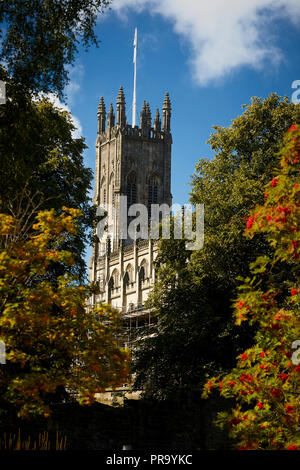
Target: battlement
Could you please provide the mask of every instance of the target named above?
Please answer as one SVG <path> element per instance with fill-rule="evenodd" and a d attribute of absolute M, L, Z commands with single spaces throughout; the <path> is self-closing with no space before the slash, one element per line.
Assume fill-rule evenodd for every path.
<path fill-rule="evenodd" d="M 116 106 L 117 121 L 115 125 L 115 115 L 113 105 L 111 102 L 109 111 L 106 117 L 106 107 L 103 97 L 100 98 L 97 115 L 98 117 L 98 136 L 101 142 L 117 136 L 119 132 L 128 137 L 135 139 L 163 140 L 170 137 L 171 102 L 168 93 L 165 94 L 162 111 L 163 117 L 163 122 L 161 125 L 160 113 L 158 107 L 152 123 L 151 111 L 149 102 L 144 101 L 141 113 L 140 114 L 140 126 L 135 126 L 133 127 L 127 123 L 125 95 L 121 86 L 117 97 Z"/>
<path fill-rule="evenodd" d="M 104 143 L 115 138 L 119 135 L 125 136 L 127 138 L 138 141 L 138 140 L 143 141 L 171 141 L 171 134 L 163 131 L 158 131 L 153 128 L 141 128 L 137 126 L 133 127 L 127 124 L 125 127 L 121 128 L 117 126 L 112 128 L 108 128 L 97 137 L 97 143 L 103 144 Z"/>

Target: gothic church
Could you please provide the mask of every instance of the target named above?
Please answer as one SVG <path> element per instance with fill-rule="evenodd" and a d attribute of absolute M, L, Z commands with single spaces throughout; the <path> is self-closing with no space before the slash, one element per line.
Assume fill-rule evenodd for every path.
<path fill-rule="evenodd" d="M 107 216 L 107 228 L 93 247 L 93 252 L 89 267 L 90 273 L 90 281 L 99 283 L 100 294 L 93 298 L 93 303 L 100 302 L 110 304 L 123 313 L 124 318 L 138 326 L 138 322 L 150 321 L 150 313 L 145 310 L 144 304 L 155 282 L 155 274 L 154 261 L 157 255 L 157 241 L 150 238 L 142 240 L 120 237 L 120 196 L 127 196 L 128 209 L 132 204 L 144 204 L 148 209 L 149 219 L 151 215 L 151 204 L 172 204 L 171 185 L 171 154 L 172 136 L 170 131 L 171 105 L 168 93 L 166 93 L 162 110 L 162 124 L 158 108 L 153 123 L 149 103 L 144 102 L 140 118 L 140 126 L 133 127 L 127 123 L 124 92 L 121 86 L 117 99 L 116 108 L 116 120 L 112 103 L 107 114 L 104 101 L 102 96 L 98 108 L 98 132 L 96 142 L 95 186 L 94 203 L 99 209 L 105 209 Z M 131 218 L 126 215 L 127 225 Z"/>

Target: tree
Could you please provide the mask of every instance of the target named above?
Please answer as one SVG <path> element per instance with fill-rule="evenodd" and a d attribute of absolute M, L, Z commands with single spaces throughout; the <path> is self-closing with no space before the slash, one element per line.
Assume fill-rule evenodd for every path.
<path fill-rule="evenodd" d="M 264 201 L 264 185 L 270 178 L 277 163 L 276 154 L 279 150 L 280 139 L 296 117 L 296 106 L 274 94 L 265 99 L 253 98 L 251 104 L 245 107 L 244 113 L 233 121 L 229 128 L 216 127 L 209 141 L 216 155 L 210 160 L 201 159 L 192 178 L 191 203 L 205 205 L 205 236 L 203 249 L 187 252 L 179 240 L 161 240 L 159 257 L 162 266 L 158 271 L 159 280 L 149 301 L 149 305 L 156 312 L 158 320 L 156 330 L 159 334 L 149 338 L 141 344 L 137 352 L 135 366 L 138 387 L 143 386 L 148 394 L 161 398 L 176 394 L 180 390 L 198 389 L 199 384 L 204 383 L 207 377 L 232 369 L 237 355 L 253 342 L 255 326 L 243 325 L 237 328 L 232 317 L 232 299 L 236 297 L 237 276 L 248 275 L 249 263 L 261 254 L 271 255 L 272 249 L 262 235 L 250 241 L 243 236 L 245 218 L 252 207 Z"/>
<path fill-rule="evenodd" d="M 117 345 L 117 335 L 120 328 L 120 320 L 116 312 L 108 307 L 86 308 L 86 302 L 89 291 L 87 287 L 80 285 L 75 277 L 66 274 L 55 279 L 49 279 L 49 268 L 53 262 L 68 265 L 74 263 L 71 253 L 63 249 L 65 240 L 73 236 L 76 230 L 76 221 L 80 215 L 80 210 L 63 207 L 59 216 L 54 209 L 39 211 L 34 226 L 28 227 L 30 217 L 24 217 L 24 213 L 18 218 L 5 214 L 0 214 L 1 253 L 0 258 L 0 337 L 6 347 L 6 363 L 0 367 L 1 402 L 12 405 L 20 417 L 27 417 L 44 414 L 47 418 L 51 412 L 51 402 L 56 394 L 64 391 L 84 404 L 91 403 L 94 399 L 94 393 L 103 391 L 105 388 L 118 386 L 126 381 L 129 370 L 129 359 L 128 352 Z"/>
<path fill-rule="evenodd" d="M 63 99 L 63 90 L 68 81 L 68 71 L 74 62 L 78 46 L 81 44 L 87 47 L 92 44 L 98 45 L 94 30 L 98 14 L 102 14 L 109 5 L 110 0 L 5 0 L 0 3 L 0 80 L 6 81 L 6 104 L 0 106 L 0 148 L 1 168 L 0 177 L 3 182 L 0 189 L 0 211 L 6 212 L 15 195 L 25 188 L 32 190 L 31 197 L 38 189 L 43 193 L 45 201 L 44 210 L 53 207 L 57 210 L 64 205 L 82 210 L 84 216 L 81 220 L 77 237 L 72 240 L 73 245 L 68 247 L 75 256 L 76 262 L 71 269 L 82 277 L 86 275 L 84 263 L 84 247 L 87 240 L 91 241 L 92 234 L 91 230 L 95 219 L 95 210 L 90 204 L 88 194 L 93 173 L 83 165 L 82 153 L 86 146 L 83 139 L 72 138 L 73 125 L 69 114 L 58 110 L 45 99 L 40 99 L 40 92 L 47 93 L 51 92 Z M 53 264 L 54 276 L 61 275 L 62 266 Z"/>
<path fill-rule="evenodd" d="M 73 65 L 78 46 L 81 42 L 86 48 L 91 44 L 98 44 L 94 31 L 98 13 L 103 13 L 110 2 L 109 0 L 3 0 L 0 4 L 0 20 L 1 30 L 0 35 L 1 45 L 0 62 L 0 79 L 5 80 L 11 79 L 14 85 L 30 92 L 57 92 L 61 97 L 65 86 L 68 81 L 68 66 Z"/>
<path fill-rule="evenodd" d="M 299 286 L 300 196 L 299 174 L 300 170 L 300 125 L 292 125 L 284 139 L 284 146 L 280 153 L 281 157 L 281 167 L 277 174 L 266 186 L 265 203 L 252 210 L 247 221 L 245 235 L 252 240 L 254 235 L 263 233 L 274 250 L 271 256 L 259 256 L 250 266 L 251 276 L 245 278 L 239 288 L 240 292 L 234 305 L 234 313 L 237 325 L 246 322 L 258 324 L 255 345 L 239 355 L 236 367 L 226 376 L 213 378 L 205 384 L 204 397 L 207 397 L 212 389 L 218 388 L 222 396 L 235 398 L 236 406 L 231 413 L 220 413 L 218 419 L 219 425 L 229 427 L 230 434 L 236 441 L 237 447 L 241 449 L 266 449 L 270 450 L 283 449 L 300 449 L 299 425 L 300 409 L 299 389 L 300 383 L 300 361 L 292 348 L 300 339 L 300 290 Z M 281 273 L 288 266 L 290 278 L 282 279 Z"/>
<path fill-rule="evenodd" d="M 20 189 L 27 189 L 27 194 L 34 195 L 38 190 L 45 200 L 41 208 L 48 209 L 53 208 L 59 211 L 62 206 L 73 207 L 82 210 L 83 216 L 78 225 L 78 231 L 76 237 L 68 241 L 68 250 L 72 252 L 75 258 L 76 264 L 72 267 L 72 271 L 84 278 L 85 273 L 84 252 L 85 244 L 91 235 L 94 213 L 88 194 L 91 187 L 92 171 L 84 166 L 82 153 L 86 147 L 83 138 L 74 138 L 72 134 L 74 128 L 69 113 L 57 108 L 45 98 L 35 102 L 29 97 L 23 96 L 22 105 L 14 96 L 0 107 L 0 157 L 1 161 L 0 178 L 4 183 L 0 188 L 0 203 L 2 212 L 8 213 L 19 205 L 21 199 L 26 206 L 26 198 L 20 198 Z M 56 270 L 58 275 L 63 273 L 56 264 Z"/>
<path fill-rule="evenodd" d="M 277 164 L 276 154 L 280 149 L 280 143 L 284 134 L 296 117 L 297 113 L 295 105 L 273 93 L 269 97 L 263 100 L 259 98 L 252 98 L 250 105 L 244 106 L 244 113 L 232 121 L 232 125 L 227 128 L 214 125 L 215 132 L 208 141 L 215 152 L 213 160 L 200 159 L 196 166 L 196 170 L 192 178 L 191 200 L 192 204 L 201 203 L 205 204 L 205 245 L 204 249 L 193 254 L 193 263 L 197 268 L 199 280 L 213 278 L 214 282 L 230 289 L 236 282 L 236 276 L 241 274 L 248 269 L 245 265 L 245 256 L 250 261 L 256 259 L 256 254 L 269 247 L 260 236 L 256 243 L 251 242 L 243 237 L 244 221 L 249 211 L 255 204 L 262 203 L 264 199 L 264 186 L 270 179 Z"/>

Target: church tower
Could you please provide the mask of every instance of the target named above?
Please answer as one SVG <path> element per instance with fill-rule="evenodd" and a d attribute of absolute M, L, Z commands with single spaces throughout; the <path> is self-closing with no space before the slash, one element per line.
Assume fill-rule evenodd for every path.
<path fill-rule="evenodd" d="M 151 219 L 151 204 L 172 204 L 171 185 L 171 153 L 172 137 L 170 129 L 171 115 L 171 103 L 168 93 L 166 93 L 162 109 L 162 122 L 158 108 L 152 123 L 150 104 L 145 100 L 140 115 L 140 126 L 132 126 L 127 123 L 125 94 L 122 87 L 120 87 L 115 110 L 111 103 L 107 115 L 103 97 L 101 97 L 98 108 L 98 133 L 96 141 L 96 155 L 94 203 L 98 208 L 107 211 L 106 230 L 101 232 L 93 247 L 93 253 L 90 263 L 90 281 L 99 283 L 101 293 L 92 301 L 108 303 L 126 313 L 142 311 L 144 303 L 155 282 L 154 260 L 157 253 L 157 242 L 149 238 L 140 240 L 121 236 L 124 217 L 124 209 L 121 203 L 121 196 L 127 196 L 127 208 L 134 204 L 143 204 L 148 210 L 148 215 Z M 126 212 L 125 217 L 125 226 L 129 224 L 131 219 Z"/>

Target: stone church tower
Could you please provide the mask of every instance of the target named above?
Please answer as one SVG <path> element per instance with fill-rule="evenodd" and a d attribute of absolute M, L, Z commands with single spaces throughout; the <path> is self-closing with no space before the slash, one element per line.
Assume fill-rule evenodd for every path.
<path fill-rule="evenodd" d="M 144 323 L 148 313 L 143 306 L 155 281 L 154 261 L 157 254 L 157 242 L 149 238 L 141 240 L 121 237 L 120 227 L 121 213 L 120 196 L 127 196 L 128 209 L 132 204 L 144 204 L 148 209 L 149 219 L 151 215 L 151 204 L 172 204 L 172 197 L 170 189 L 171 179 L 171 150 L 172 138 L 170 130 L 171 105 L 168 93 L 166 93 L 162 110 L 162 123 L 158 108 L 153 123 L 149 103 L 144 102 L 140 117 L 140 126 L 133 127 L 127 123 L 124 92 L 121 86 L 116 103 L 116 113 L 111 103 L 108 113 L 102 96 L 98 108 L 98 133 L 96 143 L 95 188 L 94 203 L 99 209 L 103 209 L 107 212 L 106 229 L 93 246 L 93 253 L 90 263 L 90 281 L 99 283 L 101 293 L 93 299 L 93 303 L 98 302 L 108 303 L 123 312 L 124 316 L 137 324 L 140 318 Z M 131 221 L 126 212 L 125 217 L 127 226 Z"/>

